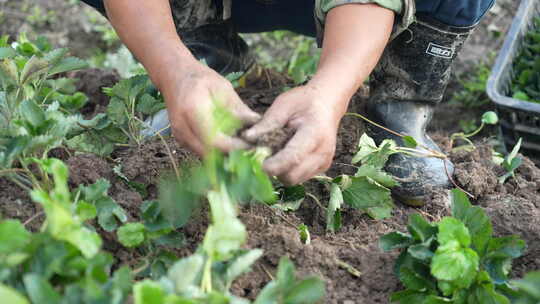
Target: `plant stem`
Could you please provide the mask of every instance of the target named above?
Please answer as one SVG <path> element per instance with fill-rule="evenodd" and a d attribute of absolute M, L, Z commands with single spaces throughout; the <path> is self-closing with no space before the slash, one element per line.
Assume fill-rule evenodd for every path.
<path fill-rule="evenodd" d="M 371 124 L 380 128 L 386 131 L 399 137 L 403 137 L 405 136 L 385 127 L 375 122 L 360 114 L 356 113 L 349 112 L 344 115 L 348 116 L 352 116 L 355 117 L 360 118 Z"/>
<path fill-rule="evenodd" d="M 212 260 L 209 256 L 205 264 L 202 281 L 201 282 L 201 288 L 204 293 L 210 293 L 212 290 L 212 281 L 211 272 Z"/>

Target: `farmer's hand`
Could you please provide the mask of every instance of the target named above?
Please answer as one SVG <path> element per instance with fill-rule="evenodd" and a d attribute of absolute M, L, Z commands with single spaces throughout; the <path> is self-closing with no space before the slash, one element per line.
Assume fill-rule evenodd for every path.
<path fill-rule="evenodd" d="M 267 111 L 260 122 L 243 134 L 250 140 L 254 140 L 263 134 L 285 126 L 295 129 L 295 134 L 282 150 L 264 162 L 264 168 L 271 175 L 276 176 L 283 182 L 290 185 L 304 182 L 317 174 L 325 171 L 330 167 L 335 151 L 336 137 L 340 119 L 344 112 L 343 107 L 334 106 L 338 104 L 346 104 L 346 102 L 338 101 L 333 99 L 339 98 L 337 94 L 333 94 L 330 90 L 308 84 L 291 90 L 278 97 Z"/>
<path fill-rule="evenodd" d="M 178 141 L 200 155 L 204 155 L 208 147 L 215 147 L 225 152 L 249 147 L 246 143 L 238 138 L 228 136 L 222 133 L 212 134 L 215 130 L 214 126 L 213 111 L 216 102 L 228 109 L 232 114 L 249 126 L 260 120 L 260 116 L 244 104 L 234 90 L 230 82 L 211 69 L 198 62 L 193 62 L 188 66 L 184 66 L 169 77 L 167 84 L 163 86 L 162 91 L 166 101 L 173 134 Z"/>

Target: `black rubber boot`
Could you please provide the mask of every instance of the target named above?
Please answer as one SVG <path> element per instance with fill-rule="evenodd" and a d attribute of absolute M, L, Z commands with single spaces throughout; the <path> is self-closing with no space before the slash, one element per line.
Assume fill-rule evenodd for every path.
<path fill-rule="evenodd" d="M 227 20 L 222 22 L 205 25 L 194 29 L 179 32 L 183 42 L 197 59 L 205 61 L 207 65 L 222 75 L 225 76 L 231 73 L 238 72 L 244 73 L 248 71 L 254 63 L 254 58 L 251 54 L 248 46 L 235 30 L 231 21 Z"/>
<path fill-rule="evenodd" d="M 451 27 L 418 15 L 418 20 L 389 44 L 372 76 L 370 85 L 371 95 L 366 107 L 368 117 L 378 123 L 398 133 L 413 136 L 418 143 L 436 151 L 441 151 L 426 133 L 426 128 L 431 120 L 435 106 L 441 101 L 450 77 L 451 65 L 472 29 Z M 449 177 L 453 175 L 454 168 L 451 162 L 431 157 L 417 157 L 401 154 L 391 155 L 385 169 L 400 180 L 400 185 L 392 190 L 401 201 L 410 205 L 419 206 L 425 204 L 425 197 L 437 190 L 450 188 L 451 184 Z M 395 140 L 399 145 L 404 146 L 401 138 L 368 123 L 367 133 L 379 143 L 384 139 L 389 138 Z"/>

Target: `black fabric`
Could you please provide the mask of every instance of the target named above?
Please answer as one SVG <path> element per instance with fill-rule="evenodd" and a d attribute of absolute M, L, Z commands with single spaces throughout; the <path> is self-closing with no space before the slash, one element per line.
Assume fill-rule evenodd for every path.
<path fill-rule="evenodd" d="M 309 36 L 315 36 L 316 32 L 314 17 L 313 13 L 315 0 L 232 0 L 232 18 L 235 26 L 239 32 L 250 33 L 277 30 L 289 30 Z M 466 27 L 476 24 L 494 4 L 496 0 L 416 0 L 417 13 L 451 26 Z M 81 0 L 104 14 L 105 11 L 102 0 Z"/>
<path fill-rule="evenodd" d="M 234 24 L 239 32 L 247 33 L 262 32 L 276 30 L 289 30 L 301 34 L 314 37 L 316 33 L 314 13 L 315 0 L 232 0 L 232 19 Z"/>

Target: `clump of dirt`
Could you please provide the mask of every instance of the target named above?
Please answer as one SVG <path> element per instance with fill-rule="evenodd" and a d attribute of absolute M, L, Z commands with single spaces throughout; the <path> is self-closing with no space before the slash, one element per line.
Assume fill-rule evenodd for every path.
<path fill-rule="evenodd" d="M 70 175 L 69 178 L 70 183 L 75 186 L 81 185 L 87 185 L 95 183 L 98 180 L 102 178 L 109 180 L 113 177 L 113 173 L 111 165 L 103 159 L 93 154 L 81 154 L 70 157 L 66 162 L 69 168 Z"/>
<path fill-rule="evenodd" d="M 87 95 L 90 101 L 81 109 L 81 113 L 87 118 L 92 117 L 99 113 L 103 113 L 109 101 L 109 97 L 103 92 L 103 88 L 112 87 L 121 79 L 117 72 L 113 70 L 97 69 L 87 69 L 68 73 L 67 77 L 78 79 L 76 86 L 76 90 L 81 92 Z"/>
<path fill-rule="evenodd" d="M 273 155 L 274 154 L 281 150 L 287 143 L 291 139 L 294 134 L 294 130 L 290 128 L 280 128 L 264 134 L 256 139 L 255 141 L 252 141 L 243 136 L 241 137 L 246 141 L 251 144 L 258 147 L 266 147 L 270 149 Z"/>
<path fill-rule="evenodd" d="M 156 138 L 131 149 L 120 151 L 114 155 L 120 163 L 122 170 L 122 174 L 131 181 L 135 181 L 147 185 L 157 183 L 159 177 L 164 171 L 169 172 L 174 169 L 173 160 L 177 167 L 199 161 L 195 155 L 179 145 L 174 138 L 167 138 L 164 142 Z"/>

